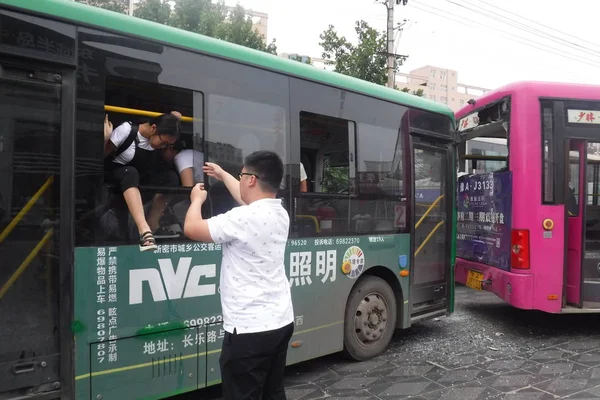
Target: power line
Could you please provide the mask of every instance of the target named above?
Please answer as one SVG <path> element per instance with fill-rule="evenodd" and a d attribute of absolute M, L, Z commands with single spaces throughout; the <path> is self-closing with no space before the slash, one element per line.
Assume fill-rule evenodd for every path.
<path fill-rule="evenodd" d="M 478 0 L 482 3 L 508 14 L 513 15 L 520 18 L 524 20 L 538 25 L 565 36 L 568 36 L 576 40 L 590 44 L 597 47 L 600 47 L 600 44 L 592 42 L 582 38 L 578 37 L 557 29 L 541 23 L 535 21 L 519 15 L 494 5 L 484 0 Z"/>
<path fill-rule="evenodd" d="M 600 51 L 592 49 L 562 38 L 562 37 L 557 36 L 527 25 L 508 17 L 500 15 L 494 12 L 463 0 L 464 5 L 452 0 L 447 0 L 447 2 L 468 10 L 474 13 L 482 15 L 493 20 L 516 28 L 547 40 L 563 42 L 565 46 L 576 51 L 580 51 L 595 56 L 600 56 Z M 465 4 L 472 6 L 468 8 Z M 475 9 L 471 7 L 476 7 Z"/>
<path fill-rule="evenodd" d="M 583 57 L 580 55 L 566 52 L 562 49 L 550 46 L 546 44 L 534 41 L 530 39 L 515 35 L 497 28 L 481 23 L 429 5 L 421 3 L 417 0 L 413 0 L 413 7 L 414 7 L 424 12 L 432 14 L 451 21 L 456 22 L 462 25 L 467 25 L 479 30 L 480 28 L 469 24 L 465 24 L 465 21 L 478 25 L 486 29 L 491 29 L 507 35 L 499 35 L 504 38 L 547 53 L 584 64 L 595 67 L 600 67 L 599 61 Z M 422 6 L 430 8 L 431 10 L 415 6 L 414 3 L 420 4 Z M 572 56 L 577 58 L 568 57 L 568 55 Z M 450 16 L 456 17 L 452 19 Z"/>

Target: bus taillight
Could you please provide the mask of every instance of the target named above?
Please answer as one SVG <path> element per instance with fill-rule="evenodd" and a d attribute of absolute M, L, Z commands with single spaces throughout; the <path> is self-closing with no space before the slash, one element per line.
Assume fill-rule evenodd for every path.
<path fill-rule="evenodd" d="M 512 230 L 511 235 L 511 267 L 515 269 L 530 269 L 529 250 L 529 230 Z"/>

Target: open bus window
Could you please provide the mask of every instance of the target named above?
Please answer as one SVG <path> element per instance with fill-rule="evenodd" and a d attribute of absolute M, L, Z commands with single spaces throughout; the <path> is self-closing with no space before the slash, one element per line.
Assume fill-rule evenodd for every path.
<path fill-rule="evenodd" d="M 466 146 L 466 154 L 472 156 L 478 156 L 465 161 L 465 171 L 469 174 L 480 174 L 496 172 L 502 172 L 507 170 L 508 162 L 508 149 L 506 139 L 486 138 L 478 138 L 467 141 Z"/>
<path fill-rule="evenodd" d="M 355 142 L 356 126 L 353 121 L 307 112 L 300 112 L 300 140 L 302 161 L 307 175 L 308 191 L 296 199 L 296 216 L 291 235 L 297 235 L 303 237 L 343 234 L 348 232 L 348 216 L 350 204 L 350 196 L 355 194 Z"/>
<path fill-rule="evenodd" d="M 83 231 L 92 232 L 94 244 L 138 244 L 140 230 L 124 197 L 122 185 L 113 179 L 116 166 L 134 166 L 138 179 L 141 204 L 145 218 L 158 244 L 174 240 L 181 241 L 183 237 L 183 226 L 189 200 L 189 188 L 183 187 L 181 178 L 183 169 L 178 167 L 181 153 L 188 152 L 191 157 L 186 168 L 200 173 L 192 173 L 193 179 L 201 179 L 201 163 L 203 158 L 202 106 L 203 97 L 201 93 L 139 81 L 108 76 L 105 83 L 104 106 L 114 132 L 119 131 L 121 135 L 113 134 L 113 138 L 118 141 L 129 136 L 133 129 L 152 122 L 155 115 L 166 114 L 176 110 L 182 114 L 179 139 L 173 142 L 169 137 L 159 139 L 170 143 L 165 147 L 152 149 L 149 142 L 144 143 L 138 132 L 133 145 L 138 141 L 140 148 L 147 147 L 147 155 L 152 157 L 152 162 L 144 162 L 137 155 L 137 150 L 130 152 L 126 150 L 116 157 L 109 155 L 104 161 L 104 177 L 101 187 L 96 187 L 90 194 L 96 204 L 92 214 L 80 217 L 78 221 L 78 228 Z M 135 158 L 130 160 L 132 153 Z"/>
<path fill-rule="evenodd" d="M 459 148 L 459 172 L 470 174 L 481 174 L 508 171 L 509 161 L 509 149 L 508 145 L 509 133 L 509 116 L 510 102 L 507 97 L 503 101 L 491 104 L 480 110 L 459 119 L 459 131 L 463 139 L 463 143 Z"/>
<path fill-rule="evenodd" d="M 402 114 L 396 107 L 389 115 L 398 115 L 397 119 L 391 118 L 385 121 L 387 125 L 382 126 L 350 121 L 306 112 L 300 112 L 300 132 L 302 161 L 308 174 L 309 190 L 295 199 L 296 207 L 295 225 L 291 234 L 303 237 L 365 234 L 374 232 L 383 233 L 393 233 L 406 229 L 406 222 L 401 215 L 407 204 L 397 199 L 404 195 L 404 162 L 400 127 Z"/>
<path fill-rule="evenodd" d="M 301 152 L 314 168 L 309 168 L 305 171 L 315 171 L 308 177 L 309 185 L 308 192 L 349 195 L 354 193 L 354 184 L 355 170 L 354 161 L 355 123 L 351 121 L 307 112 L 300 112 L 300 130 Z"/>

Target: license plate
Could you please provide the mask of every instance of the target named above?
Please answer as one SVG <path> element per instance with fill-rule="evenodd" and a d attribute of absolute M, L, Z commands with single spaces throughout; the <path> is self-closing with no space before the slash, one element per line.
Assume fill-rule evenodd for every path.
<path fill-rule="evenodd" d="M 467 278 L 466 283 L 467 286 L 476 290 L 482 290 L 482 283 L 484 276 L 482 273 L 476 271 L 470 270 L 469 270 L 467 274 Z"/>

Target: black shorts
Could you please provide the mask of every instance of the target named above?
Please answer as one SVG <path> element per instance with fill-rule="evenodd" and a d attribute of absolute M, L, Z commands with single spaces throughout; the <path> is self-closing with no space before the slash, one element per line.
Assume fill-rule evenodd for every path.
<path fill-rule="evenodd" d="M 161 169 L 163 170 L 152 169 L 143 174 L 139 173 L 138 169 L 132 166 L 125 165 L 110 169 L 107 173 L 110 182 L 118 185 L 123 193 L 134 186 L 138 188 L 142 185 L 157 186 L 172 187 L 176 187 L 180 186 L 180 180 L 178 175 L 173 169 Z"/>

